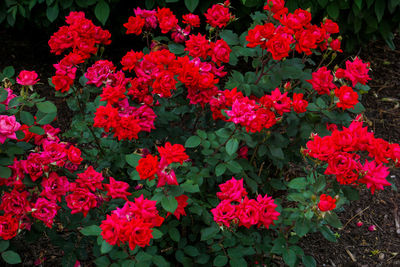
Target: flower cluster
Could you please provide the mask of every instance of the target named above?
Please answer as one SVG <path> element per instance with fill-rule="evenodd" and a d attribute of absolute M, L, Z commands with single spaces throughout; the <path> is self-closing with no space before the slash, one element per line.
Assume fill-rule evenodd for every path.
<path fill-rule="evenodd" d="M 161 226 L 164 220 L 164 218 L 158 215 L 158 211 L 156 207 L 156 201 L 145 199 L 142 194 L 139 198 L 135 198 L 134 202 L 127 201 L 122 208 L 118 208 L 111 213 L 111 215 L 107 215 L 106 220 L 103 220 L 100 226 L 102 230 L 101 234 L 104 240 L 105 240 L 111 245 L 116 245 L 121 246 L 122 243 L 128 242 L 130 250 L 134 250 L 136 246 L 144 247 L 150 243 L 150 241 L 153 237 L 152 232 L 153 232 L 152 228 Z"/>
<path fill-rule="evenodd" d="M 179 21 L 170 9 L 165 7 L 163 8 L 157 8 L 157 10 L 147 10 L 138 8 L 134 9 L 135 16 L 130 16 L 127 22 L 123 25 L 126 29 L 126 34 L 133 34 L 138 35 L 142 34 L 143 30 L 148 31 L 155 30 L 159 25 L 162 35 L 171 32 L 171 39 L 178 43 L 184 43 L 192 28 L 200 27 L 200 18 L 196 15 L 190 13 L 182 16 L 183 23 L 188 25 L 183 29 L 178 23 Z M 206 21 L 211 27 L 225 28 L 227 24 L 236 18 L 229 12 L 230 1 L 228 0 L 221 4 L 215 4 L 205 12 Z"/>
<path fill-rule="evenodd" d="M 335 73 L 335 78 L 343 84 L 339 89 L 334 83 L 334 77 L 328 69 L 324 66 L 318 69 L 316 72 L 312 73 L 312 79 L 306 81 L 312 85 L 314 90 L 318 92 L 321 95 L 326 94 L 331 95 L 332 93 L 339 99 L 336 103 L 337 107 L 344 109 L 354 108 L 354 107 L 358 102 L 358 93 L 349 86 L 347 86 L 344 80 L 347 80 L 351 82 L 353 87 L 359 83 L 365 86 L 370 78 L 368 74 L 369 68 L 369 63 L 363 63 L 362 60 L 356 57 L 353 61 L 346 61 L 346 69 L 338 68 Z"/>
<path fill-rule="evenodd" d="M 274 60 L 280 60 L 289 56 L 293 46 L 298 53 L 304 53 L 310 56 L 318 47 L 322 52 L 328 49 L 341 52 L 340 45 L 340 38 L 336 39 L 332 39 L 331 35 L 339 32 L 339 26 L 329 19 L 325 19 L 321 26 L 311 24 L 311 13 L 306 10 L 298 9 L 292 13 L 288 13 L 288 9 L 284 7 L 284 1 L 279 0 L 270 0 L 264 8 L 267 12 L 273 12 L 273 18 L 281 24 L 277 26 L 270 22 L 268 22 L 262 25 L 258 25 L 249 31 L 246 37 L 248 47 L 252 47 L 261 46 L 261 48 L 270 52 Z"/>
<path fill-rule="evenodd" d="M 111 43 L 111 34 L 106 30 L 101 29 L 101 27 L 95 26 L 92 21 L 86 18 L 84 12 L 71 12 L 66 18 L 66 22 L 69 26 L 63 26 L 55 33 L 51 37 L 48 43 L 52 53 L 59 55 L 69 48 L 73 50 L 63 58 L 58 64 L 54 64 L 56 71 L 56 75 L 52 77 L 52 81 L 57 91 L 66 92 L 69 90 L 74 81 L 77 69 L 76 65 L 82 63 L 92 55 L 97 53 L 99 44 L 103 44 L 106 45 Z"/>
<path fill-rule="evenodd" d="M 217 192 L 217 196 L 221 201 L 216 208 L 212 209 L 211 211 L 214 217 L 214 221 L 221 225 L 225 225 L 226 227 L 230 227 L 232 223 L 249 228 L 253 225 L 257 225 L 257 227 L 265 226 L 268 230 L 271 224 L 274 225 L 274 221 L 278 219 L 280 213 L 276 211 L 277 206 L 272 198 L 267 196 L 258 195 L 256 199 L 249 199 L 247 196 L 247 192 L 243 186 L 243 179 L 238 180 L 232 177 L 232 179 L 220 185 L 219 185 L 221 192 Z"/>
<path fill-rule="evenodd" d="M 125 94 L 128 94 L 127 87 L 131 80 L 125 77 L 124 71 L 119 71 L 115 72 L 115 68 L 112 62 L 105 60 L 99 60 L 89 67 L 85 75 L 88 80 L 87 84 L 92 84 L 98 87 L 105 85 L 102 89 L 101 100 L 107 103 L 105 106 L 99 106 L 95 112 L 94 127 L 104 128 L 106 132 L 112 131 L 117 140 L 138 138 L 138 132 L 143 131 L 150 132 L 154 127 L 154 120 L 156 116 L 152 109 L 148 105 L 144 104 L 138 107 L 131 106 Z"/>
<path fill-rule="evenodd" d="M 139 160 L 138 165 L 136 168 L 137 171 L 141 180 L 147 179 L 151 180 L 155 179 L 155 175 L 157 175 L 158 179 L 157 187 L 161 187 L 167 185 L 179 185 L 175 174 L 174 170 L 170 168 L 169 164 L 176 162 L 182 165 L 184 161 L 188 160 L 189 156 L 185 153 L 185 149 L 182 145 L 178 144 L 171 145 L 171 143 L 167 142 L 164 147 L 157 147 L 160 157 L 160 161 L 158 161 L 158 157 L 150 154 L 143 155 L 143 157 Z"/>
<path fill-rule="evenodd" d="M 60 129 L 47 125 L 42 126 L 45 134 L 41 135 L 30 132 L 30 126 L 22 125 L 19 129 L 26 135 L 17 141 L 33 142 L 36 147 L 25 159 L 14 159 L 13 165 L 7 166 L 13 171 L 8 179 L 0 178 L 0 185 L 10 187 L 10 191 L 3 194 L 1 199 L 0 210 L 4 212 L 4 216 L 0 216 L 0 238 L 9 239 L 15 236 L 19 230 L 30 229 L 33 222 L 32 217 L 41 221 L 48 227 L 52 228 L 55 216 L 61 208 L 59 204 L 65 196 L 66 205 L 71 209 L 71 213 L 82 213 L 85 217 L 91 209 L 100 206 L 102 202 L 115 198 L 121 198 L 127 200 L 127 196 L 132 195 L 126 190 L 130 187 L 126 182 L 116 181 L 113 177 L 109 177 L 109 184 L 103 184 L 104 177 L 90 165 L 84 172 L 77 174 L 78 178 L 74 182 L 70 182 L 66 176 L 59 175 L 58 171 L 63 168 L 72 172 L 77 170 L 83 160 L 80 149 L 67 142 L 61 142 L 58 136 Z M 34 184 L 24 183 L 27 175 Z"/>
<path fill-rule="evenodd" d="M 293 100 L 287 96 L 288 92 L 283 93 L 277 88 L 268 95 L 263 96 L 259 99 L 252 97 L 251 98 L 243 96 L 242 92 L 237 92 L 236 88 L 231 90 L 219 91 L 217 96 L 211 100 L 210 104 L 214 119 L 221 119 L 226 121 L 230 121 L 245 127 L 248 132 L 258 132 L 265 128 L 268 129 L 277 123 L 283 114 L 289 112 L 293 109 L 297 113 L 305 113 L 308 102 L 303 98 L 303 94 L 293 94 Z M 222 114 L 223 109 L 229 117 L 227 118 Z"/>
<path fill-rule="evenodd" d="M 364 184 L 371 189 L 372 194 L 377 190 L 383 190 L 385 186 L 391 185 L 386 179 L 389 173 L 388 167 L 383 164 L 388 164 L 390 160 L 398 166 L 400 159 L 400 145 L 395 143 L 391 144 L 380 138 L 376 138 L 372 132 L 368 132 L 367 127 L 363 127 L 362 117 L 358 116 L 347 128 L 343 126 L 343 130 L 334 129 L 331 135 L 321 137 L 316 134 L 312 135 L 312 140 L 308 141 L 307 148 L 303 150 L 304 154 L 312 158 L 318 159 L 320 161 L 328 163 L 325 174 L 334 175 L 340 184 L 349 185 Z M 362 152 L 366 152 L 372 161 L 365 160 L 363 165 L 361 161 Z"/>

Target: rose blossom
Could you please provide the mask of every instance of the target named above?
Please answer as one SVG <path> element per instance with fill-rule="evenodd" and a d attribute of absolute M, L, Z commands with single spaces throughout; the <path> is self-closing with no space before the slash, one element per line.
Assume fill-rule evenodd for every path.
<path fill-rule="evenodd" d="M 0 115 L 0 143 L 3 144 L 7 138 L 12 139 L 17 139 L 15 132 L 19 129 L 21 125 L 17 122 L 15 117 L 14 115 L 10 116 L 4 115 Z"/>
<path fill-rule="evenodd" d="M 332 210 L 336 208 L 336 199 L 335 199 L 328 195 L 324 194 L 322 194 L 319 199 L 318 208 L 323 212 Z"/>
<path fill-rule="evenodd" d="M 22 70 L 19 75 L 16 79 L 17 83 L 21 85 L 31 86 L 35 84 L 39 81 L 38 76 L 38 74 L 34 71 L 30 71 Z"/>

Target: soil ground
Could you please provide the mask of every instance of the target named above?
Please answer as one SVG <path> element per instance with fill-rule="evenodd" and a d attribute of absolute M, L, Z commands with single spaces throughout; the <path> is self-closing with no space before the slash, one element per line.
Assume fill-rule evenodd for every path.
<path fill-rule="evenodd" d="M 400 266 L 400 225 L 396 226 L 396 221 L 400 224 L 399 214 L 400 197 L 397 191 L 388 189 L 383 192 L 376 192 L 373 196 L 368 192 L 361 192 L 359 200 L 354 203 L 339 215 L 344 225 L 343 229 L 336 231 L 340 236 L 337 243 L 328 242 L 318 233 L 308 235 L 301 244 L 306 254 L 314 256 L 317 261 L 317 266 Z M 392 142 L 400 142 L 400 71 L 400 50 L 391 50 L 382 42 L 374 42 L 360 50 L 358 54 L 365 61 L 370 61 L 372 69 L 370 85 L 372 89 L 363 98 L 363 103 L 366 108 L 365 116 L 371 123 L 372 128 L 377 136 Z M 13 65 L 17 73 L 23 69 L 36 71 L 39 75 L 42 85 L 35 87 L 41 96 L 46 96 L 58 106 L 59 112 L 57 126 L 64 130 L 68 127 L 70 120 L 68 109 L 62 99 L 54 97 L 54 89 L 48 86 L 47 79 L 53 75 L 54 69 L 52 64 L 58 61 L 57 57 L 50 54 L 47 42 L 49 36 L 17 35 L 5 30 L 0 30 L 1 37 L 0 42 L 0 70 L 9 65 Z M 38 242 L 26 252 L 24 266 L 33 266 L 33 260 L 42 255 L 46 260 L 42 266 L 54 266 L 63 251 L 48 246 L 48 242 Z M 400 189 L 400 171 L 393 170 L 391 176 L 396 186 Z M 369 225 L 376 225 L 377 231 L 368 231 Z M 396 45 L 400 48 L 400 38 L 398 35 L 395 41 Z M 364 222 L 362 227 L 355 226 L 358 221 Z M 345 58 L 341 65 L 344 66 Z M 115 53 L 118 48 L 114 48 Z"/>

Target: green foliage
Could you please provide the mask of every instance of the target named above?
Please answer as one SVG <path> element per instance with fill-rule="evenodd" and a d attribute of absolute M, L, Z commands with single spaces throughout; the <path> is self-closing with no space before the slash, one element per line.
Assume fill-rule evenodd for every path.
<path fill-rule="evenodd" d="M 77 79 L 68 92 L 55 94 L 65 100 L 72 118 L 71 123 L 62 135 L 82 151 L 83 167 L 76 171 L 57 167 L 57 161 L 50 167 L 73 182 L 86 166 L 92 166 L 104 176 L 103 186 L 111 183 L 112 177 L 129 185 L 128 202 L 142 196 L 153 201 L 163 219 L 162 224 L 151 229 L 151 241 L 143 247 L 137 246 L 132 250 L 125 244 L 111 245 L 99 226 L 111 212 L 122 207 L 127 199 L 110 197 L 109 189 L 96 193 L 96 206 L 83 216 L 80 212 L 73 215 L 63 196 L 54 227 L 50 229 L 36 223 L 26 239 L 33 243 L 44 231 L 53 244 L 64 250 L 63 266 L 69 266 L 77 260 L 94 262 L 98 266 L 168 266 L 172 265 L 195 266 L 252 266 L 259 258 L 271 265 L 271 255 L 279 255 L 287 266 L 296 266 L 302 262 L 305 266 L 317 266 L 314 258 L 306 255 L 296 243 L 307 234 L 319 231 L 328 241 L 338 241 L 333 229 L 343 227 L 336 212 L 343 209 L 344 205 L 357 198 L 357 190 L 337 184 L 333 178 L 324 174 L 324 166 L 306 159 L 301 152 L 312 133 L 323 136 L 331 133 L 326 129 L 327 122 L 348 127 L 353 115 L 365 111 L 361 104 L 349 112 L 337 109 L 335 96 L 316 94 L 308 81 L 317 65 L 311 59 L 290 57 L 280 61 L 271 60 L 260 47 L 247 48 L 246 32 L 239 34 L 233 29 L 209 29 L 210 39 L 224 39 L 232 49 L 226 69 L 230 73 L 217 84 L 220 90 L 237 88 L 243 95 L 258 98 L 269 94 L 277 88 L 290 94 L 303 93 L 309 103 L 306 113 L 285 112 L 275 125 L 254 132 L 228 120 L 214 120 L 208 104 L 203 106 L 190 104 L 182 81 L 178 80 L 172 96 L 168 98 L 153 94 L 155 104 L 151 106 L 157 117 L 150 132 L 142 131 L 136 140 L 118 140 L 110 131 L 95 127 L 93 121 L 98 108 L 106 105 L 101 99 L 102 89 L 88 84 L 84 74 L 94 61 L 101 59 L 101 53 L 87 60 L 77 72 Z M 220 185 L 232 177 L 243 180 L 249 199 L 267 195 L 274 197 L 279 219 L 267 229 L 261 225 L 246 228 L 235 221 L 228 227 L 215 223 L 212 211 L 220 201 L 216 194 Z M 21 93 L 8 104 L 8 109 L 3 108 L 2 114 L 15 115 L 18 121 L 29 126 L 29 132 L 39 135 L 47 134 L 43 126 L 53 122 L 57 115 L 57 107 L 37 94 L 18 87 Z M 112 13 L 114 1 L 94 0 L 63 3 L 59 1 L 39 1 L 31 6 L 47 5 L 47 19 L 55 21 L 60 10 L 77 7 L 94 8 L 94 15 L 104 26 Z M 19 142 L 10 139 L 0 146 L 0 178 L 8 178 L 13 174 L 9 166 L 13 164 L 14 158 L 23 159 L 37 148 L 28 142 Z M 148 153 L 158 156 L 155 170 L 158 180 L 160 171 L 175 175 L 177 183 L 158 186 L 157 179 L 143 179 L 138 162 Z M 167 143 L 184 145 L 190 160 L 172 163 L 162 167 L 159 148 Z M 325 192 L 340 199 L 337 210 L 323 212 L 319 210 L 317 197 Z M 178 56 L 188 56 L 184 45 L 175 43 L 166 36 L 157 37 L 149 36 L 166 45 L 171 52 Z M 11 242 L 3 241 L 0 245 L 1 256 L 7 263 L 14 264 L 21 262 L 20 256 L 8 248 Z M 331 17 L 340 17 L 344 8 L 335 2 L 321 0 L 317 3 L 325 8 Z M 190 11 L 200 11 L 206 3 L 196 0 L 185 0 L 182 5 Z M 179 0 L 155 1 L 147 0 L 144 4 L 148 8 L 183 3 Z M 242 0 L 241 5 L 249 10 L 265 4 L 258 0 Z M 269 18 L 264 13 L 256 12 L 251 15 L 253 26 Z M 14 76 L 14 68 L 8 67 L 1 72 L 3 76 Z M 26 175 L 23 183 L 34 188 L 35 182 Z M 7 98 L 7 92 L 0 87 L 0 103 Z M 188 196 L 187 206 L 182 207 L 178 197 Z M 374 5 L 378 15 L 384 21 L 384 11 Z M 360 93 L 369 91 L 368 85 L 357 88 Z M 139 107 L 143 103 L 131 100 L 132 107 Z M 359 0 L 356 5 L 361 8 L 364 4 Z M 284 87 L 289 81 L 293 88 Z M 325 56 L 333 60 L 331 52 Z M 25 134 L 19 130 L 20 140 Z M 224 109 L 221 114 L 229 118 Z M 151 50 L 145 47 L 145 54 Z"/>

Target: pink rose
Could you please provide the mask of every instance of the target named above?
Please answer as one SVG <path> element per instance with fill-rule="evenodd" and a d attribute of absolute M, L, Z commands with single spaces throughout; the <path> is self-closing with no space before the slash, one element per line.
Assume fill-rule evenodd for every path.
<path fill-rule="evenodd" d="M 4 143 L 7 137 L 8 138 L 13 139 L 17 139 L 16 136 L 15 132 L 19 129 L 21 125 L 16 120 L 15 116 L 0 115 L 0 143 Z"/>
<path fill-rule="evenodd" d="M 16 79 L 17 83 L 21 85 L 31 86 L 35 84 L 39 81 L 38 76 L 38 74 L 34 71 L 30 71 L 22 70 L 19 75 Z"/>
<path fill-rule="evenodd" d="M 6 100 L 5 100 L 2 102 L 0 104 L 4 104 L 6 106 L 6 110 L 8 109 L 8 105 L 11 100 L 16 97 L 16 96 L 10 88 L 5 88 L 3 89 L 7 91 L 7 96 Z"/>

